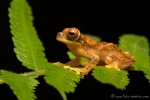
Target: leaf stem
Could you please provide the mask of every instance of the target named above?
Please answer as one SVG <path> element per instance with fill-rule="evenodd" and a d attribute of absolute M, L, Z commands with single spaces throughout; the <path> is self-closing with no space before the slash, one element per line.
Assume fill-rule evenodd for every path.
<path fill-rule="evenodd" d="M 37 71 L 27 72 L 19 74 L 19 75 L 27 77 L 30 76 L 36 75 L 41 76 L 45 75 L 45 70 L 39 70 Z M 4 84 L 6 82 L 4 80 L 0 78 L 0 84 Z"/>

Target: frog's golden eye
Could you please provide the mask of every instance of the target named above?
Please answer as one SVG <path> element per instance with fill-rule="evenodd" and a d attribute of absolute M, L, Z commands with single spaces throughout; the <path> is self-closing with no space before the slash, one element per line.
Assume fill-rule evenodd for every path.
<path fill-rule="evenodd" d="M 77 41 L 79 39 L 80 35 L 80 33 L 78 29 L 74 28 L 70 28 L 67 33 L 67 39 L 73 41 Z"/>

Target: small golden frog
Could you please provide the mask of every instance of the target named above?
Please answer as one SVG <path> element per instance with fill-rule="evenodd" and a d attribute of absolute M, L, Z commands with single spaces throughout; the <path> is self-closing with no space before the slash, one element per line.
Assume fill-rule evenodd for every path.
<path fill-rule="evenodd" d="M 132 65 L 135 61 L 135 59 L 132 55 L 131 57 L 129 52 L 124 52 L 119 49 L 116 44 L 104 42 L 98 42 L 80 33 L 80 31 L 76 28 L 72 27 L 74 28 L 65 28 L 63 31 L 58 33 L 56 37 L 57 40 L 66 44 L 69 49 L 76 57 L 74 60 L 67 62 L 69 63 L 64 64 L 57 62 L 53 64 L 64 67 L 76 71 L 76 73 L 82 73 L 83 76 L 88 74 L 92 69 L 94 66 L 99 65 L 105 65 L 106 68 L 114 68 L 120 70 L 127 68 Z M 81 57 L 84 57 L 89 58 L 89 61 L 84 62 L 80 62 Z M 76 67 L 80 65 L 84 66 L 86 67 L 78 68 L 80 67 Z"/>

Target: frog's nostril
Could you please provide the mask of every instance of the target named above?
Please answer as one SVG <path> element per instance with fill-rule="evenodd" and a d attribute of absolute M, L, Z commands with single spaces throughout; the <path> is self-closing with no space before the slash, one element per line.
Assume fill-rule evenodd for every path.
<path fill-rule="evenodd" d="M 57 36 L 62 37 L 64 37 L 62 32 L 58 32 Z"/>
<path fill-rule="evenodd" d="M 63 33 L 62 32 L 58 32 L 57 36 L 56 34 L 56 39 L 59 40 L 63 38 L 64 38 Z"/>

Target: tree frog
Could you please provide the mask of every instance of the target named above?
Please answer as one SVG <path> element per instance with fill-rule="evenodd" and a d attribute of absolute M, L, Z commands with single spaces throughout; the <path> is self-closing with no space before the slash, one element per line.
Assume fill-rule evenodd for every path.
<path fill-rule="evenodd" d="M 57 36 L 56 37 L 57 40 L 66 44 L 70 51 L 74 54 L 76 58 L 75 59 L 70 61 L 65 64 L 63 64 L 59 62 L 53 63 L 56 65 L 65 67 L 70 69 L 76 71 L 76 73 L 81 73 L 83 76 L 88 74 L 92 69 L 94 66 L 99 65 L 103 65 L 107 68 L 113 68 L 118 70 L 122 70 L 129 67 L 130 66 L 135 62 L 135 58 L 132 56 L 131 56 L 129 52 L 125 52 L 120 49 L 119 48 L 116 44 L 104 42 L 98 42 L 80 33 L 80 32 L 77 28 L 73 27 L 71 28 L 65 28 L 62 32 L 58 32 Z M 80 62 L 82 56 L 89 59 L 89 61 L 84 62 Z M 83 67 L 76 67 L 80 65 L 85 66 Z"/>

